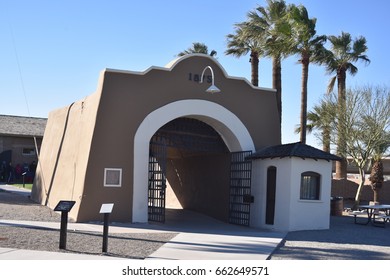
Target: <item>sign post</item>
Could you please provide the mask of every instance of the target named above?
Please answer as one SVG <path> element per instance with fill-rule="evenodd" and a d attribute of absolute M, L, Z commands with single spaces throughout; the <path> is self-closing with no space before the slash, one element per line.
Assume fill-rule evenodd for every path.
<path fill-rule="evenodd" d="M 109 219 L 109 215 L 112 211 L 114 204 L 112 203 L 108 203 L 106 204 L 102 204 L 99 214 L 100 213 L 104 214 L 104 220 L 103 235 L 103 239 L 102 252 L 107 252 L 108 244 L 108 237 Z"/>
<path fill-rule="evenodd" d="M 61 213 L 61 221 L 60 236 L 60 240 L 59 249 L 66 249 L 67 231 L 68 214 L 74 205 L 76 201 L 69 201 L 61 200 L 54 209 L 54 211 L 60 211 Z"/>

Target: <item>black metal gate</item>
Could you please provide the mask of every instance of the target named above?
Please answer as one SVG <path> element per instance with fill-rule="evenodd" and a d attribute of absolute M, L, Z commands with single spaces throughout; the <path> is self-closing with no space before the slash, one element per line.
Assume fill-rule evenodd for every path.
<path fill-rule="evenodd" d="M 241 225 L 245 226 L 249 226 L 250 218 L 250 205 L 253 201 L 253 197 L 251 195 L 251 182 L 252 160 L 246 160 L 246 158 L 252 154 L 252 151 L 244 151 L 242 152 L 235 152 L 231 154 L 230 188 L 230 197 L 229 218 L 229 222 L 233 224 Z"/>
<path fill-rule="evenodd" d="M 166 161 L 167 151 L 164 139 L 160 137 L 156 136 L 151 139 L 150 145 L 149 157 L 148 186 L 148 220 L 152 221 L 165 223 L 165 210 L 166 188 Z"/>

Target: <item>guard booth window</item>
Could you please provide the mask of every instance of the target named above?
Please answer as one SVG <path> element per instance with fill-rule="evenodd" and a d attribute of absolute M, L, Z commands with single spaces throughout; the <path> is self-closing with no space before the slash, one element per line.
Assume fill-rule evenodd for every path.
<path fill-rule="evenodd" d="M 319 200 L 320 198 L 320 178 L 321 178 L 320 174 L 313 172 L 305 172 L 301 174 L 300 199 L 305 200 Z"/>

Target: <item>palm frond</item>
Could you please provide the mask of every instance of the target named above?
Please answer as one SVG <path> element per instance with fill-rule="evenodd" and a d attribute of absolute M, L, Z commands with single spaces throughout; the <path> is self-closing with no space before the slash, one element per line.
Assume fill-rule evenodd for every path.
<path fill-rule="evenodd" d="M 367 45 L 367 41 L 365 37 L 361 36 L 359 38 L 355 39 L 353 46 L 353 54 L 354 52 L 355 56 L 358 56 L 364 53 L 368 50 Z"/>
<path fill-rule="evenodd" d="M 358 68 L 354 65 L 352 63 L 348 63 L 347 68 L 348 71 L 352 76 L 356 75 L 357 71 L 358 73 Z"/>
<path fill-rule="evenodd" d="M 177 56 L 183 56 L 189 54 L 195 53 L 199 53 L 206 54 L 212 56 L 214 56 L 218 53 L 214 50 L 212 50 L 209 54 L 208 49 L 208 48 L 206 44 L 199 42 L 194 42 L 192 45 L 192 47 L 190 47 L 183 51 L 178 54 Z"/>
<path fill-rule="evenodd" d="M 337 79 L 337 76 L 333 76 L 330 80 L 328 84 L 327 91 L 328 95 L 329 94 L 333 91 L 335 83 Z"/>

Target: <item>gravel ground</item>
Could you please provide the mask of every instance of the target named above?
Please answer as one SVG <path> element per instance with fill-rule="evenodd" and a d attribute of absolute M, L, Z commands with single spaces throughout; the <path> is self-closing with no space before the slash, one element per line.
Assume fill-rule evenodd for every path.
<path fill-rule="evenodd" d="M 270 258 L 272 260 L 390 260 L 390 223 L 384 228 L 371 225 L 355 225 L 352 217 L 347 216 L 337 217 L 332 216 L 329 230 L 296 231 L 288 233 L 284 241 L 274 252 Z M 149 233 L 113 234 L 109 233 L 108 255 L 132 259 L 143 259 L 155 251 L 177 234 L 172 233 Z M 5 226 L 0 224 L 0 247 L 50 251 L 65 251 L 58 249 L 59 241 L 59 230 Z M 23 220 L 60 222 L 60 214 L 48 208 L 32 202 L 28 197 L 0 190 L 0 220 Z M 89 232 L 79 232 L 68 231 L 66 252 L 101 255 L 102 241 L 101 233 Z"/>
<path fill-rule="evenodd" d="M 354 224 L 353 217 L 347 216 L 331 216 L 330 230 L 317 230 L 289 232 L 281 246 L 275 250 L 270 259 L 273 260 L 390 260 L 390 225 L 388 222 L 385 228 L 371 225 L 362 225 Z"/>
<path fill-rule="evenodd" d="M 8 226 L 0 224 L 0 247 L 34 250 L 64 252 L 86 254 L 102 255 L 102 233 L 91 232 L 71 231 L 67 231 L 67 243 L 66 250 L 59 250 L 59 230 L 25 227 Z M 103 255 L 133 259 L 144 259 L 176 235 L 175 233 L 139 233 L 113 234 L 109 233 L 108 246 L 108 252 Z M 0 190 L 0 220 L 7 220 L 45 221 L 50 222 L 60 222 L 61 215 L 44 206 L 35 203 L 25 196 Z"/>

